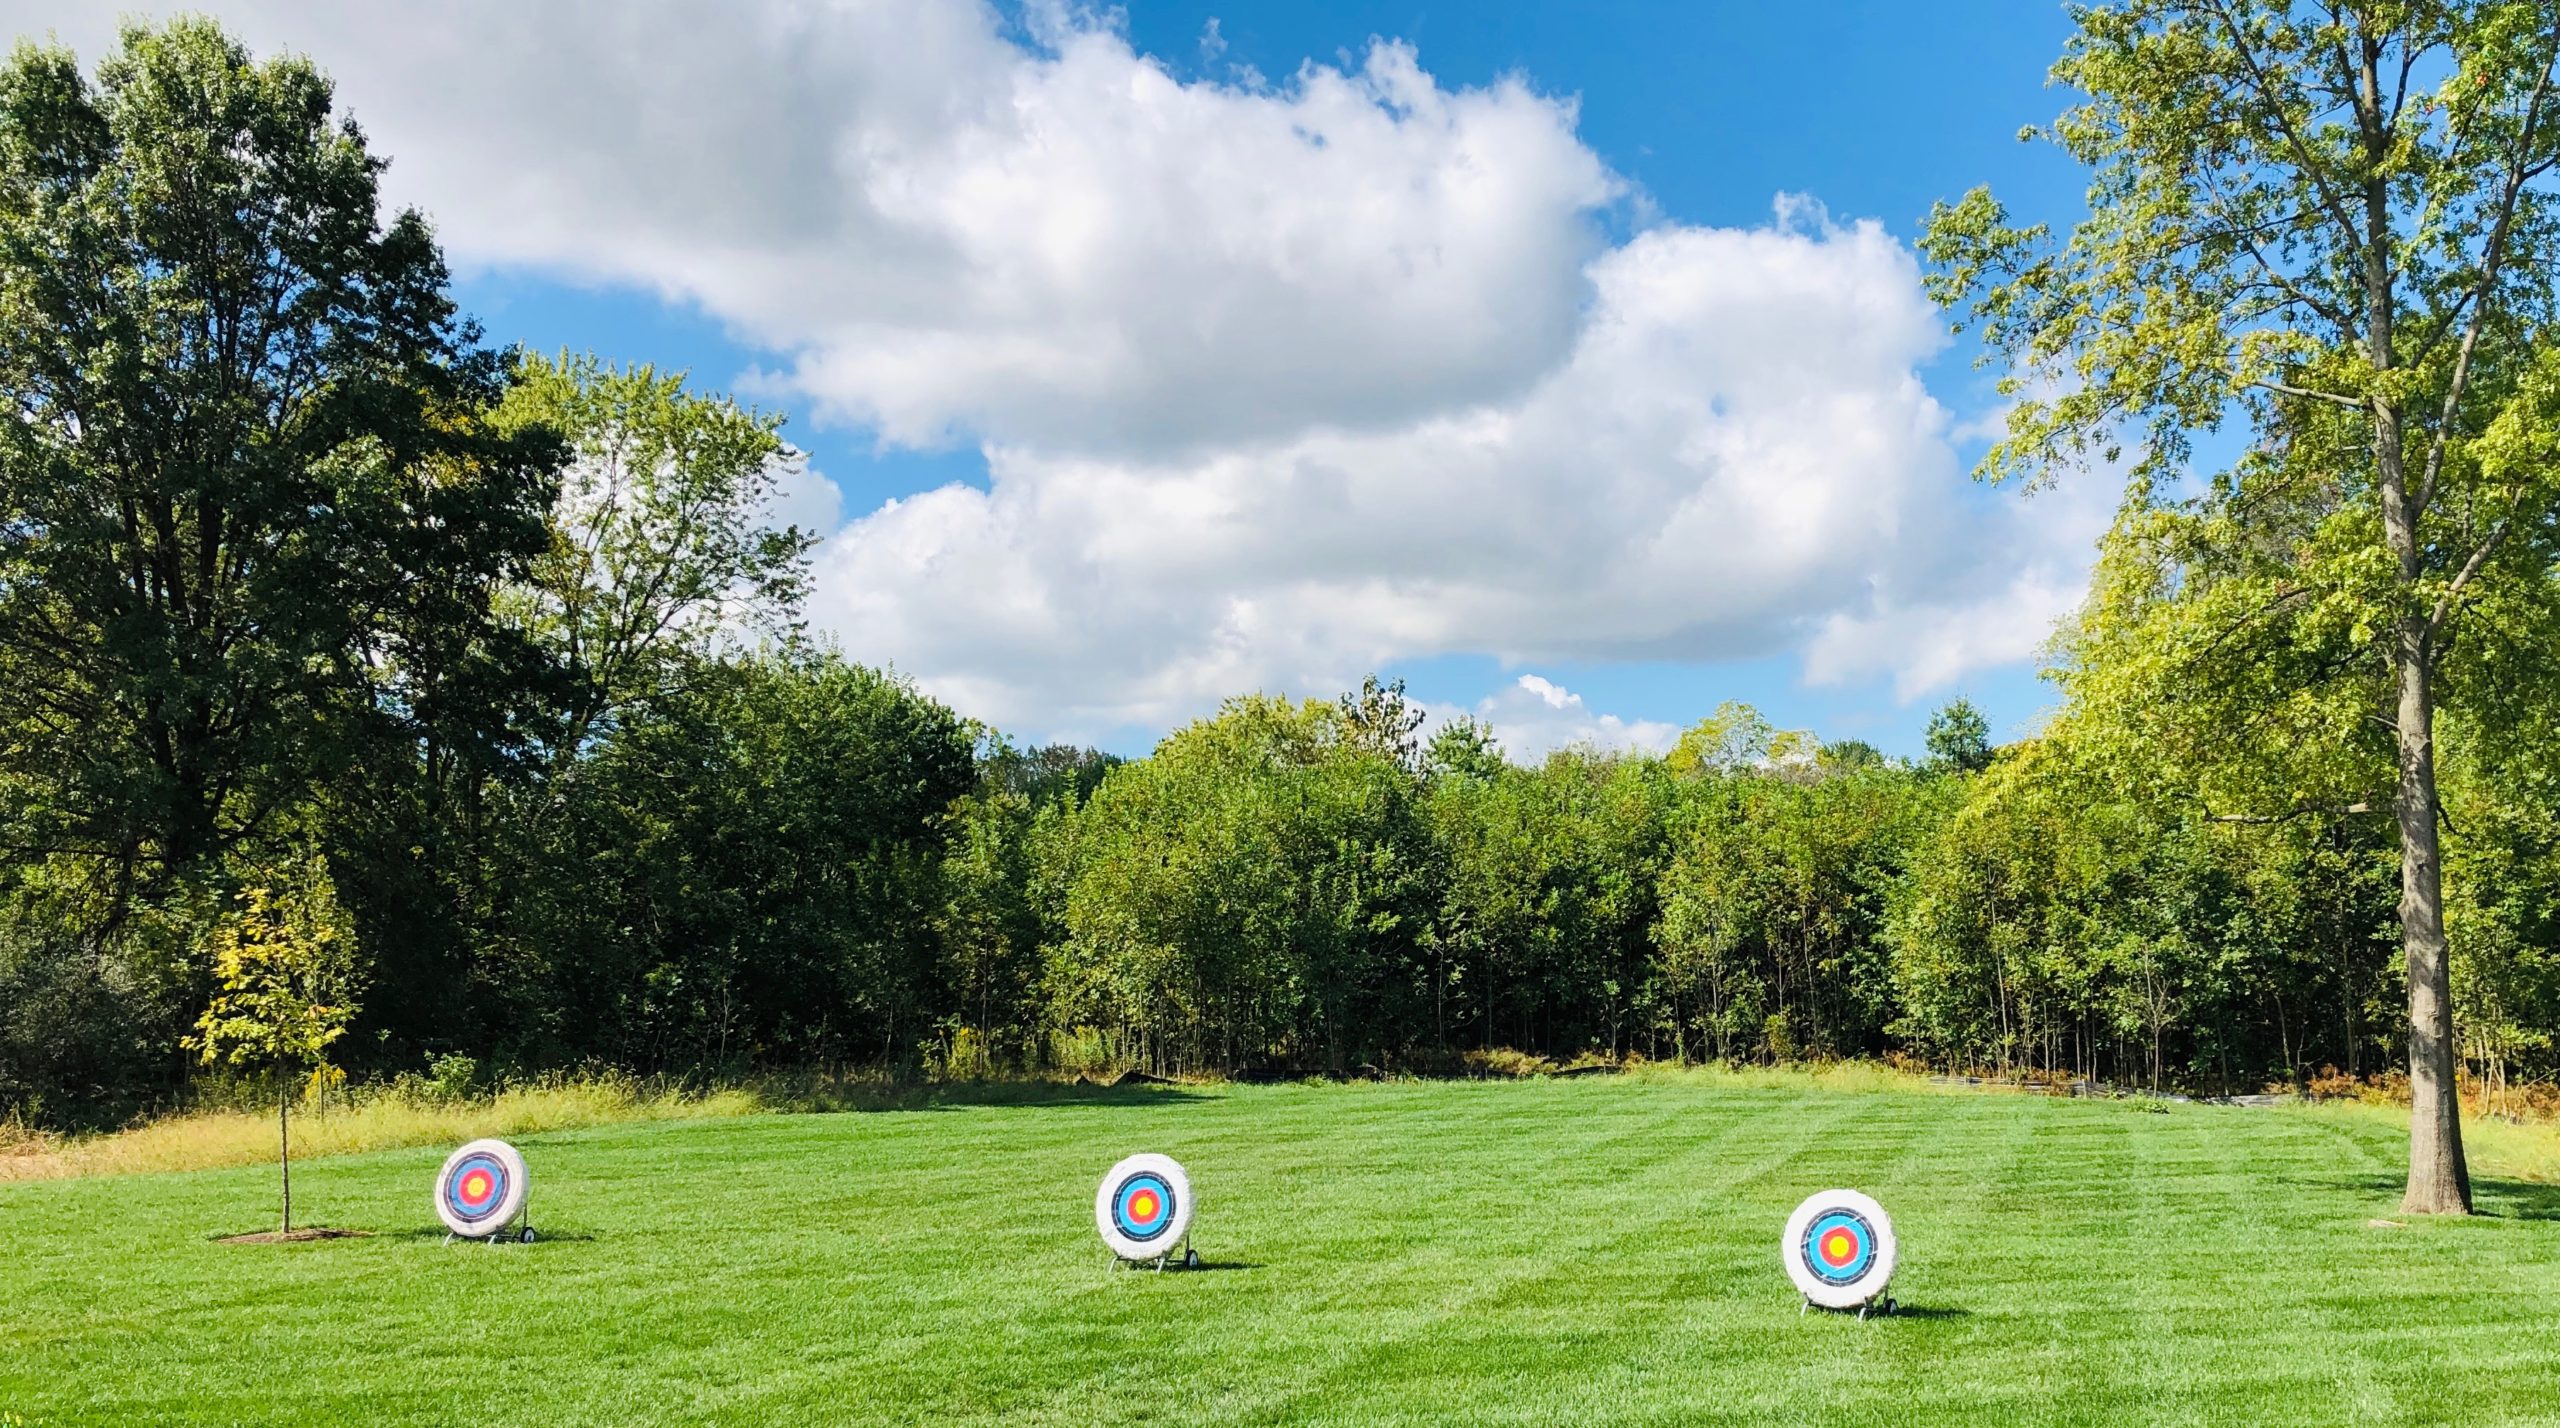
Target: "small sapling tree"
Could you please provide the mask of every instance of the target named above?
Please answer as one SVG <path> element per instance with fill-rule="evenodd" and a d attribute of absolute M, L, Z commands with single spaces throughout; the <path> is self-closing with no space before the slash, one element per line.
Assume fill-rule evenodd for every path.
<path fill-rule="evenodd" d="M 321 858 L 315 852 L 241 890 L 236 907 L 219 920 L 210 939 L 217 992 L 187 1042 L 209 1064 L 270 1071 L 277 1081 L 281 1202 L 279 1235 L 291 1234 L 289 1110 L 296 1086 L 317 1087 L 334 1075 L 326 1050 L 343 1034 L 355 1011 L 354 945 Z"/>

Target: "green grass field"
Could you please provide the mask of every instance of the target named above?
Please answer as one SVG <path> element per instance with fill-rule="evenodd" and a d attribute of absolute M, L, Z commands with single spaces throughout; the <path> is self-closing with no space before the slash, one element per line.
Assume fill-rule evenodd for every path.
<path fill-rule="evenodd" d="M 303 1163 L 295 1175 L 301 1217 L 374 1237 L 290 1246 L 217 1245 L 211 1237 L 268 1225 L 272 1169 L 0 1184 L 0 1424 L 1588 1423 L 2455 1424 L 2560 1423 L 2560 1187 L 2486 1180 L 2480 1218 L 2393 1226 L 2399 1138 L 2386 1124 L 2291 1112 L 1954 1094 L 1744 1089 L 1708 1078 L 1660 1076 L 1540 1082 L 1060 1093 L 1055 1103 L 674 1122 L 528 1136 L 538 1245 L 442 1245 L 427 1199 L 440 1151 L 395 1151 Z M 1869 1189 L 1893 1211 L 1904 1247 L 1897 1318 L 1802 1317 L 1775 1253 L 1782 1220 L 1803 1194 L 1835 1183 Z M 1144 1148 L 1183 1159 L 1201 1198 L 1194 1236 L 1211 1269 L 1162 1275 L 1112 1271 L 1091 1227 L 1093 1185 L 1112 1160 Z"/>

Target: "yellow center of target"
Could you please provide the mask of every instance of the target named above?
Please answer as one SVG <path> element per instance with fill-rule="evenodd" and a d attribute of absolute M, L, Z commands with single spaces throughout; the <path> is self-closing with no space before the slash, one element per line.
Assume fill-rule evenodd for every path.
<path fill-rule="evenodd" d="M 1825 1259 L 1834 1264 L 1846 1263 L 1853 1255 L 1855 1246 L 1854 1238 L 1843 1230 L 1835 1230 L 1823 1240 L 1822 1252 Z"/>
<path fill-rule="evenodd" d="M 1154 1219 L 1159 1207 L 1158 1197 L 1153 1191 L 1141 1189 L 1132 1196 L 1129 1207 L 1133 1219 L 1141 1223 Z"/>
<path fill-rule="evenodd" d="M 465 1176 L 462 1187 L 465 1198 L 474 1201 L 485 1198 L 491 1191 L 491 1181 L 487 1172 L 476 1170 Z"/>

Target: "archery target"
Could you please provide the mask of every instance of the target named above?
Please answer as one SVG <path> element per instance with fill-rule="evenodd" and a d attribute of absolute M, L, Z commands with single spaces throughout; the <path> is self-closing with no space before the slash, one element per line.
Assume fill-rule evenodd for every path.
<path fill-rule="evenodd" d="M 486 1138 L 462 1146 L 447 1159 L 436 1181 L 435 1206 L 440 1219 L 455 1235 L 478 1238 L 495 1234 L 513 1220 L 524 1203 L 528 1176 L 522 1156 L 506 1142 Z"/>
<path fill-rule="evenodd" d="M 1195 1206 L 1183 1167 L 1166 1156 L 1140 1153 L 1117 1163 L 1103 1177 L 1095 1202 L 1096 1226 L 1106 1244 L 1122 1259 L 1152 1260 L 1170 1253 L 1184 1238 Z"/>
<path fill-rule="evenodd" d="M 1890 1218 L 1876 1201 L 1855 1191 L 1833 1189 L 1819 1192 L 1802 1202 L 1789 1219 L 1781 1244 L 1782 1257 L 1792 1281 L 1809 1301 L 1827 1308 L 1854 1308 L 1882 1297 L 1895 1267 L 1898 1247 Z"/>

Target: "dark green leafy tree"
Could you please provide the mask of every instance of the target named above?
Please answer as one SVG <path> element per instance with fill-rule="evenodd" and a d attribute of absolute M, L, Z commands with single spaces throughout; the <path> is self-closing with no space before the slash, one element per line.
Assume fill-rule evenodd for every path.
<path fill-rule="evenodd" d="M 1158 1067 L 1236 1069 L 1288 1065 L 1339 1072 L 1391 1060 L 1410 1022 L 1415 941 L 1425 924 L 1429 839 L 1416 809 L 1416 775 L 1363 726 L 1339 705 L 1252 696 L 1169 736 L 1149 759 L 1116 769 L 1065 830 L 1042 840 L 1043 854 L 1066 868 L 1043 876 L 1062 888 L 1065 941 L 1053 948 L 1044 991 L 1062 1028 L 1092 1027 L 1120 1039 L 1139 1059 Z"/>
<path fill-rule="evenodd" d="M 498 433 L 484 417 L 504 388 L 504 370 L 445 298 L 446 271 L 421 218 L 378 211 L 378 160 L 306 60 L 254 60 L 208 21 L 157 28 L 131 26 L 91 81 L 64 50 L 22 44 L 0 74 L 0 378 L 15 419 L 0 423 L 0 775 L 23 792 L 19 850 L 95 858 L 127 875 L 187 874 L 267 830 L 390 721 L 432 713 L 440 693 L 386 685 L 443 665 L 486 630 L 485 583 L 534 548 L 555 451 L 547 437 Z M 449 592 L 429 630 L 419 619 L 434 589 Z"/>
<path fill-rule="evenodd" d="M 950 916 L 942 879 L 952 806 L 976 784 L 968 729 L 955 715 L 893 678 L 828 656 L 723 660 L 692 672 L 684 689 L 632 710 L 596 748 L 520 872 L 504 956 L 483 974 L 509 1058 L 548 1065 L 591 1059 L 653 1071 L 762 1068 L 851 1062 L 909 1066 L 946 1010 L 937 926 Z"/>
<path fill-rule="evenodd" d="M 1925 744 L 1929 757 L 1937 767 L 1967 772 L 1979 772 L 1989 766 L 1992 756 L 1988 722 L 1968 699 L 1958 698 L 1933 714 L 1925 731 Z"/>
<path fill-rule="evenodd" d="M 1361 691 L 1343 694 L 1338 703 L 1343 742 L 1412 768 L 1420 758 L 1419 730 L 1427 715 L 1407 699 L 1402 678 L 1383 685 L 1374 674 L 1365 677 Z"/>

